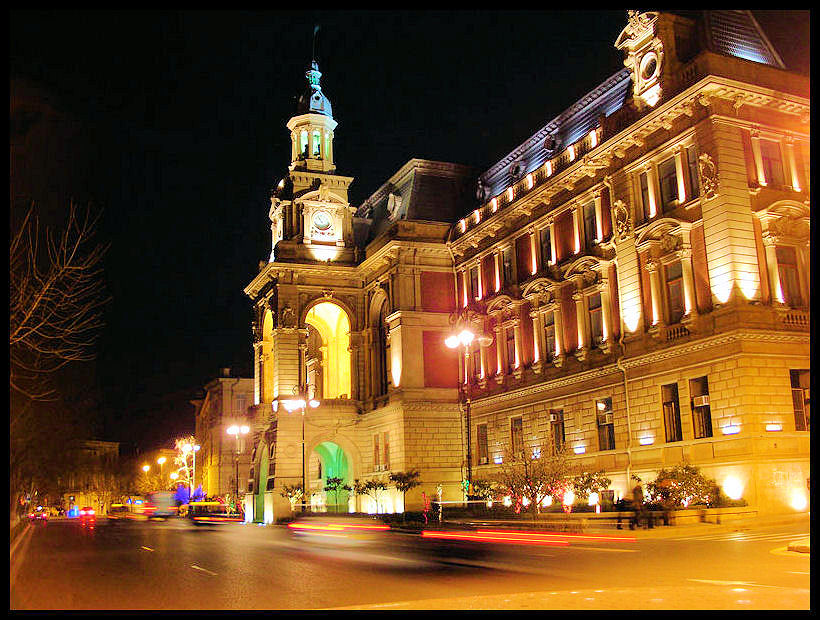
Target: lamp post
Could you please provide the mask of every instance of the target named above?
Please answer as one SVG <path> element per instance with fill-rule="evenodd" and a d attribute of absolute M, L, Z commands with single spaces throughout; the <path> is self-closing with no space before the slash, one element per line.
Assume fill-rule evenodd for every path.
<path fill-rule="evenodd" d="M 274 409 L 278 408 L 279 403 L 290 413 L 301 409 L 301 423 L 302 437 L 301 441 L 302 461 L 302 488 L 303 496 L 302 511 L 305 512 L 305 504 L 307 498 L 305 456 L 305 412 L 307 407 L 315 408 L 320 405 L 320 401 L 313 399 L 308 399 L 309 393 L 307 384 L 300 386 L 294 386 L 293 393 L 296 398 L 288 400 L 274 401 L 273 405 Z"/>
<path fill-rule="evenodd" d="M 455 349 L 462 346 L 464 354 L 464 381 L 459 380 L 458 392 L 459 400 L 465 402 L 466 448 L 466 479 L 469 484 L 472 478 L 471 425 L 470 409 L 471 402 L 469 368 L 470 352 L 470 346 L 475 338 L 483 348 L 492 344 L 493 337 L 482 332 L 477 335 L 472 328 L 473 324 L 480 321 L 480 316 L 473 310 L 466 308 L 459 314 L 450 316 L 453 330 L 445 340 L 445 344 L 448 348 Z"/>
<path fill-rule="evenodd" d="M 160 475 L 162 478 L 162 471 L 164 462 L 166 462 L 166 457 L 162 456 L 157 459 L 157 462 L 160 466 Z"/>
<path fill-rule="evenodd" d="M 249 427 L 246 425 L 232 425 L 227 429 L 227 433 L 234 436 L 236 442 L 235 459 L 235 493 L 238 502 L 239 488 L 239 462 L 240 446 L 239 439 L 240 435 L 246 435 L 249 431 Z"/>
<path fill-rule="evenodd" d="M 193 487 L 196 485 L 196 477 L 195 479 L 196 471 L 196 453 L 200 450 L 201 446 L 197 444 L 192 446 L 193 455 L 192 480 Z M 192 492 L 189 486 L 189 502 L 192 498 Z"/>

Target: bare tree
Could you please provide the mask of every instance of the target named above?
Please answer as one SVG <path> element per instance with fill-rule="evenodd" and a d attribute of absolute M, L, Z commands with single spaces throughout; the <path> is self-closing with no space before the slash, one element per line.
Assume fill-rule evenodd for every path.
<path fill-rule="evenodd" d="M 93 346 L 103 325 L 102 311 L 109 299 L 105 296 L 101 262 L 108 246 L 91 244 L 100 215 L 92 216 L 88 209 L 82 214 L 72 202 L 64 229 L 56 232 L 41 226 L 33 204 L 17 227 L 12 228 L 9 250 L 9 300 L 10 388 L 29 402 L 54 398 L 54 391 L 48 384 L 48 377 L 70 362 L 92 360 L 95 356 Z"/>
<path fill-rule="evenodd" d="M 561 495 L 564 489 L 569 487 L 576 468 L 568 457 L 566 451 L 554 451 L 547 445 L 526 448 L 522 451 L 506 450 L 499 469 L 492 478 L 516 502 L 526 499 L 529 503 L 529 507 L 534 519 L 540 511 L 541 502 L 548 497 Z"/>

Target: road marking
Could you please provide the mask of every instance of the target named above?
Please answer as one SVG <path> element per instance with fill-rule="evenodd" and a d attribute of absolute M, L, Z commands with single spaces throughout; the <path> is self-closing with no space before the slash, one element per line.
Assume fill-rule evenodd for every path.
<path fill-rule="evenodd" d="M 807 571 L 786 571 L 793 574 L 801 574 L 808 575 L 811 573 Z"/>
<path fill-rule="evenodd" d="M 14 543 L 10 549 L 10 557 L 14 553 L 27 534 L 32 531 L 32 527 L 31 523 L 28 523 L 23 530 L 18 536 Z"/>
<path fill-rule="evenodd" d="M 694 579 L 690 578 L 687 580 L 698 582 L 715 584 L 716 585 L 742 585 L 756 587 L 765 587 L 783 589 L 787 589 L 786 587 L 763 584 L 759 584 L 752 582 L 722 580 Z"/>
<path fill-rule="evenodd" d="M 206 569 L 200 567 L 196 565 L 191 565 L 191 568 L 204 572 L 212 576 L 217 576 L 217 573 L 212 572 Z"/>
<path fill-rule="evenodd" d="M 142 549 L 149 551 L 153 551 L 155 550 L 151 548 L 146 546 L 141 546 Z"/>

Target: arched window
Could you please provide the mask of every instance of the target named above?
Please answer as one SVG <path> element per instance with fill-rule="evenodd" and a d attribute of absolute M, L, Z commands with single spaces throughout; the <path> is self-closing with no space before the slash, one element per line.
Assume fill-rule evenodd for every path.
<path fill-rule="evenodd" d="M 324 301 L 312 307 L 306 315 L 305 323 L 313 327 L 321 338 L 321 344 L 318 348 L 321 353 L 321 390 L 323 398 L 327 399 L 344 398 L 350 398 L 352 382 L 351 372 L 350 333 L 350 321 L 346 312 L 342 307 L 332 302 Z"/>

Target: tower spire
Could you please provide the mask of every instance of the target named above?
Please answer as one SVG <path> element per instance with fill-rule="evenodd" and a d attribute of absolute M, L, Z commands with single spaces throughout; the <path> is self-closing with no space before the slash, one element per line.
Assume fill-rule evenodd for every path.
<path fill-rule="evenodd" d="M 320 24 L 315 24 L 314 27 L 313 33 L 312 48 L 312 52 L 311 56 L 312 60 L 312 63 L 316 64 L 316 56 L 315 52 L 316 44 L 316 37 L 318 32 L 320 28 Z"/>

